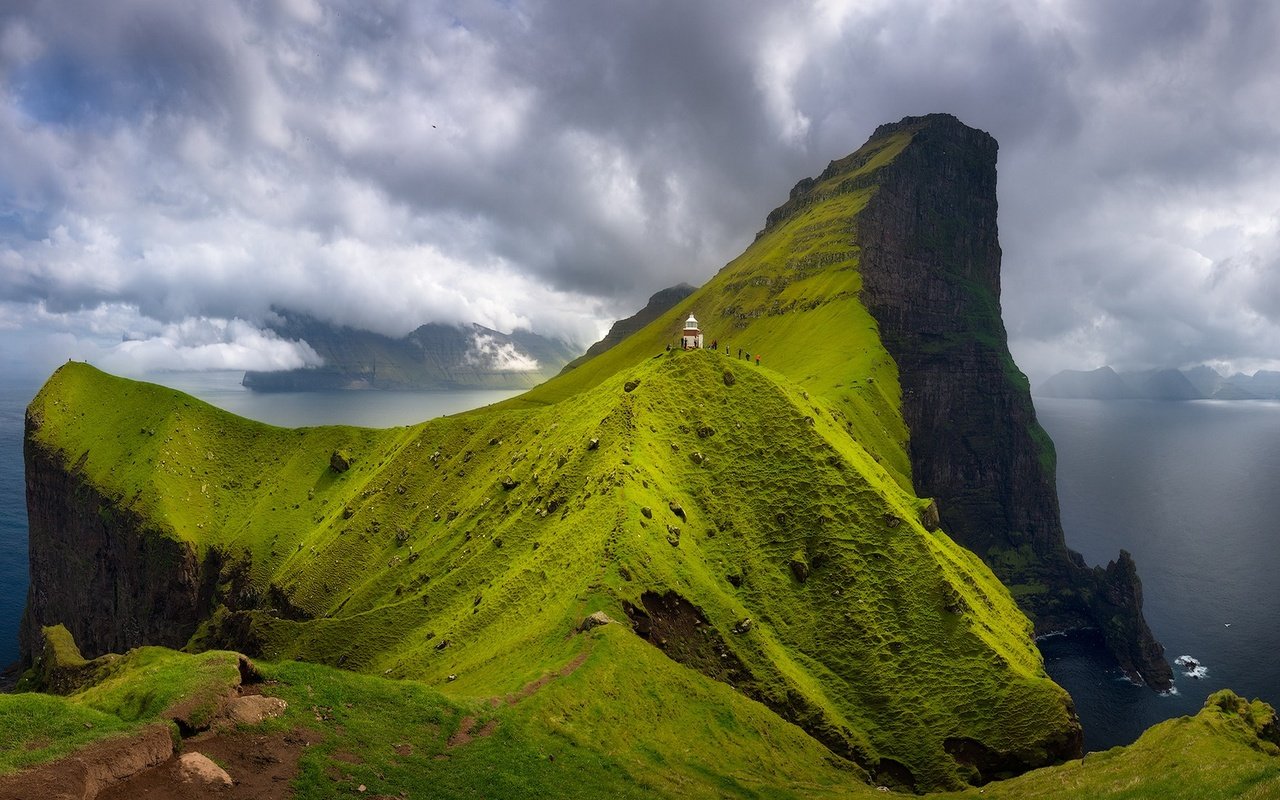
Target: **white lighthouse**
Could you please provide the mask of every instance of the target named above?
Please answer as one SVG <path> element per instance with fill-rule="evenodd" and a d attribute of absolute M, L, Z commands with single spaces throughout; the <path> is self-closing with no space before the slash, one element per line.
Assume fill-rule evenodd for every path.
<path fill-rule="evenodd" d="M 685 322 L 681 340 L 682 348 L 686 350 L 691 349 L 701 349 L 703 346 L 703 335 L 699 327 L 698 322 L 692 313 Z"/>

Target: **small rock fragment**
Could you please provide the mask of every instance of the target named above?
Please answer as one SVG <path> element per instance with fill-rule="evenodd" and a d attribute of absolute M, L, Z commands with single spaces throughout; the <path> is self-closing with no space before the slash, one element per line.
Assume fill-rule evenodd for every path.
<path fill-rule="evenodd" d="M 609 624 L 613 621 L 604 611 L 596 611 L 586 617 L 579 626 L 579 631 L 585 632 L 597 627 Z"/>

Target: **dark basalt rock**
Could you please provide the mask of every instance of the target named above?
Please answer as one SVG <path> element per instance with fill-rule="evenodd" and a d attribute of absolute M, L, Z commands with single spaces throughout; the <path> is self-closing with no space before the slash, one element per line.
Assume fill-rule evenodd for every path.
<path fill-rule="evenodd" d="M 882 126 L 872 139 L 904 132 L 913 137 L 900 154 L 874 175 L 878 188 L 857 220 L 856 239 L 862 249 L 863 301 L 879 324 L 882 340 L 899 367 L 903 414 L 911 432 L 910 455 L 916 494 L 937 499 L 943 529 L 984 559 L 1007 586 L 1027 586 L 1019 601 L 1040 632 L 1093 625 L 1103 630 L 1108 646 L 1126 672 L 1161 690 L 1170 687 L 1172 673 L 1142 614 L 1140 583 L 1128 553 L 1107 569 L 1091 568 L 1065 544 L 1056 492 L 1056 458 L 1052 442 L 1037 421 L 1026 378 L 1011 359 L 1000 311 L 1000 247 L 997 234 L 996 141 L 987 133 L 968 127 L 949 115 L 929 115 Z M 803 190 L 774 214 L 804 207 Z"/>
<path fill-rule="evenodd" d="M 155 530 L 153 523 L 99 493 L 83 476 L 78 465 L 68 464 L 33 443 L 29 431 L 24 446 L 31 579 L 19 636 L 22 663 L 30 664 L 42 645 L 42 627 L 64 624 L 87 658 L 147 645 L 181 648 L 214 607 L 224 555 L 212 547 L 201 560 L 192 545 Z"/>

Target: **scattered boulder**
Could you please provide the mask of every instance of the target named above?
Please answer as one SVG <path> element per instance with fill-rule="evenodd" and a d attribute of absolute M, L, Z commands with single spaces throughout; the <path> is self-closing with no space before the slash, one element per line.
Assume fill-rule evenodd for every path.
<path fill-rule="evenodd" d="M 220 767 L 205 755 L 197 752 L 188 752 L 179 757 L 176 767 L 179 779 L 184 783 L 198 784 L 210 787 L 229 787 L 233 785 L 231 777 Z"/>
<path fill-rule="evenodd" d="M 696 435 L 700 438 L 707 438 L 715 434 L 714 428 L 709 425 L 704 424 L 698 426 L 696 429 Z"/>
<path fill-rule="evenodd" d="M 335 472 L 340 474 L 348 471 L 351 465 L 351 456 L 344 450 L 336 450 L 331 454 L 329 466 Z"/>
<path fill-rule="evenodd" d="M 508 475 L 501 482 L 502 489 L 510 491 L 518 485 L 518 481 L 513 478 L 512 476 Z"/>
<path fill-rule="evenodd" d="M 725 370 L 722 377 L 724 385 L 728 387 L 735 385 L 736 381 L 736 376 L 731 371 Z"/>
<path fill-rule="evenodd" d="M 686 513 L 680 504 L 673 501 L 669 501 L 669 509 L 672 513 L 683 521 L 687 521 Z"/>
<path fill-rule="evenodd" d="M 800 554 L 792 557 L 790 564 L 790 568 L 794 576 L 800 583 L 804 583 L 810 575 L 810 567 Z"/>
<path fill-rule="evenodd" d="M 255 725 L 282 715 L 288 704 L 280 698 L 258 695 L 245 695 L 232 698 L 225 703 L 215 719 L 214 726 L 224 726 Z"/>
<path fill-rule="evenodd" d="M 671 546 L 676 547 L 679 545 L 681 530 L 678 526 L 668 525 L 667 528 L 667 541 Z"/>
<path fill-rule="evenodd" d="M 488 446 L 495 446 L 501 444 L 501 440 L 496 437 L 491 437 L 488 442 Z"/>
<path fill-rule="evenodd" d="M 593 438 L 588 441 L 587 450 L 590 451 L 598 449 L 599 443 L 599 438 Z"/>
<path fill-rule="evenodd" d="M 884 521 L 889 528 L 896 528 L 901 524 L 902 520 L 895 515 L 888 513 L 883 515 Z"/>
<path fill-rule="evenodd" d="M 940 527 L 941 523 L 940 518 L 940 513 L 936 499 L 931 499 L 926 507 L 921 510 L 920 519 L 922 525 L 927 531 L 932 532 L 937 531 Z"/>
<path fill-rule="evenodd" d="M 613 621 L 604 611 L 596 611 L 586 617 L 579 626 L 578 630 L 582 632 L 588 631 L 594 628 L 609 624 Z"/>
<path fill-rule="evenodd" d="M 628 393 L 632 392 L 636 388 L 640 385 L 640 380 L 627 380 L 624 385 L 624 391 Z"/>
<path fill-rule="evenodd" d="M 698 465 L 704 464 L 705 458 L 701 452 L 696 451 L 690 455 L 691 461 Z"/>
<path fill-rule="evenodd" d="M 647 506 L 641 508 L 640 513 L 647 519 L 652 519 L 653 514 L 651 508 Z"/>
<path fill-rule="evenodd" d="M 736 623 L 732 629 L 732 632 L 736 634 L 743 634 L 747 632 L 752 628 L 753 624 L 752 620 L 749 618 L 743 618 Z"/>
<path fill-rule="evenodd" d="M 740 588 L 744 581 L 744 576 L 740 573 L 731 573 L 726 576 L 726 580 L 735 588 Z"/>

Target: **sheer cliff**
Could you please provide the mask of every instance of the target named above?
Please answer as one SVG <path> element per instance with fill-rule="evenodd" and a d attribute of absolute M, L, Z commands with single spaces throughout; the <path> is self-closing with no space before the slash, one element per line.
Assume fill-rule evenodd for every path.
<path fill-rule="evenodd" d="M 876 176 L 879 187 L 856 224 L 862 248 L 863 298 L 879 326 L 882 339 L 898 365 L 903 397 L 902 412 L 911 432 L 910 449 L 913 480 L 919 494 L 938 499 L 943 527 L 987 562 L 1013 592 L 1042 633 L 1069 627 L 1097 627 L 1125 671 L 1158 689 L 1170 687 L 1172 673 L 1141 612 L 1141 586 L 1132 560 L 1126 552 L 1106 568 L 1089 568 L 1065 543 L 1056 494 L 1055 457 L 1052 442 L 1037 422 L 1027 381 L 1010 357 L 999 305 L 1001 252 L 997 237 L 996 141 L 946 115 L 930 115 L 880 127 L 873 138 L 911 130 L 912 143 Z"/>

